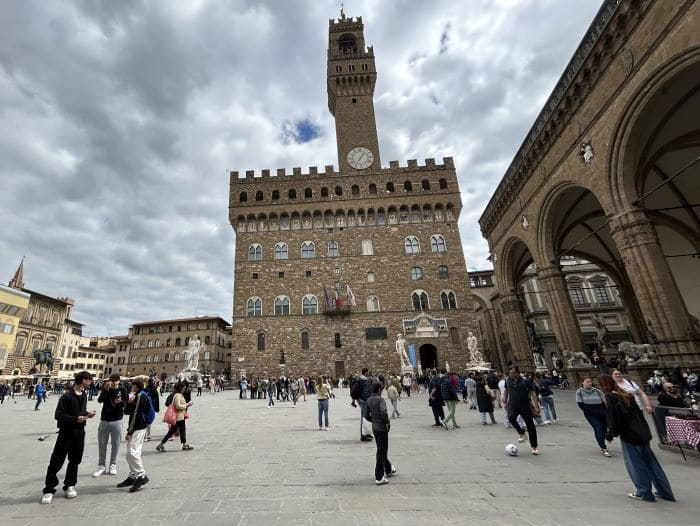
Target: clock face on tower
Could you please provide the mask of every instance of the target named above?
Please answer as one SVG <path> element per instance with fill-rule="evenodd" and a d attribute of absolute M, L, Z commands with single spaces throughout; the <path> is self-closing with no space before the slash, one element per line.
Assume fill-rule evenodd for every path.
<path fill-rule="evenodd" d="M 356 169 L 363 169 L 367 168 L 372 165 L 374 160 L 374 156 L 372 152 L 368 148 L 364 147 L 355 147 L 349 152 L 347 156 L 347 160 L 350 166 Z"/>

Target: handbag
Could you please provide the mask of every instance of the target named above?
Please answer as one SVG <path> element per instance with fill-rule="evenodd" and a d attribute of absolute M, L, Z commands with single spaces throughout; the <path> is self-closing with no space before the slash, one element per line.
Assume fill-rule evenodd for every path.
<path fill-rule="evenodd" d="M 540 404 L 532 399 L 530 399 L 530 405 L 531 411 L 534 417 L 539 417 L 541 414 L 541 408 Z"/>
<path fill-rule="evenodd" d="M 171 426 L 176 425 L 177 417 L 177 413 L 175 409 L 174 405 L 170 404 L 167 408 L 163 416 L 162 421 L 167 424 Z"/>

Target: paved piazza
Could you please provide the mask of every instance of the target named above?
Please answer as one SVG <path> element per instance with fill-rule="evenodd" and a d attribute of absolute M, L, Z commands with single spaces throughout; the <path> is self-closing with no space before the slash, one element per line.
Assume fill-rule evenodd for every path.
<path fill-rule="evenodd" d="M 291 403 L 279 403 L 274 410 L 266 409 L 266 401 L 240 401 L 236 390 L 193 398 L 192 417 L 188 422 L 188 436 L 195 450 L 184 453 L 171 441 L 168 454 L 157 454 L 153 440 L 144 445 L 144 463 L 151 481 L 141 492 L 131 494 L 114 486 L 124 478 L 127 469 L 123 448 L 119 456 L 119 476 L 91 478 L 97 462 L 96 419 L 90 422 L 75 500 L 65 500 L 60 486 L 51 506 L 39 504 L 45 471 L 55 439 L 55 396 L 37 413 L 26 397 L 0 405 L 2 447 L 0 451 L 3 485 L 0 495 L 0 524 L 6 526 L 33 524 L 166 525 L 179 524 L 234 525 L 301 524 L 346 525 L 446 523 L 465 524 L 477 518 L 484 525 L 599 525 L 694 524 L 698 514 L 698 461 L 660 450 L 656 450 L 679 502 L 638 503 L 625 496 L 633 489 L 624 467 L 618 442 L 612 443 L 613 458 L 607 459 L 598 453 L 592 431 L 573 402 L 574 390 L 555 393 L 561 424 L 539 427 L 541 455 L 534 458 L 524 446 L 519 457 L 506 457 L 503 445 L 515 441 L 515 433 L 500 425 L 480 426 L 477 411 L 468 411 L 463 403 L 458 406 L 458 421 L 463 429 L 449 432 L 431 427 L 432 417 L 424 394 L 400 401 L 401 418 L 392 421 L 389 455 L 399 471 L 387 486 L 376 487 L 373 478 L 375 443 L 360 443 L 358 409 L 350 408 L 347 388 L 330 404 L 331 432 L 317 431 L 316 402 L 312 396 L 293 409 Z M 100 410 L 95 398 L 88 409 Z M 51 434 L 44 442 L 36 440 L 44 434 Z M 159 422 L 155 428 L 164 432 L 164 424 Z"/>

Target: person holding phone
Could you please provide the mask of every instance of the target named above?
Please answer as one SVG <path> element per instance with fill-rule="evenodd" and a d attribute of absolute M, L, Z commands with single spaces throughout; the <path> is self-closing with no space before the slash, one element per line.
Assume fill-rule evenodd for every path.
<path fill-rule="evenodd" d="M 92 374 L 86 371 L 82 371 L 75 374 L 73 388 L 65 392 L 58 400 L 55 417 L 59 431 L 47 470 L 41 503 L 50 504 L 59 482 L 57 475 L 68 457 L 68 462 L 63 487 L 66 498 L 71 499 L 77 497 L 75 486 L 77 482 L 78 468 L 83 456 L 85 436 L 85 427 L 88 420 L 96 415 L 95 411 L 87 412 L 87 396 L 85 392 L 92 382 Z"/>
<path fill-rule="evenodd" d="M 103 387 L 98 397 L 98 403 L 102 404 L 100 423 L 98 429 L 98 468 L 93 474 L 94 479 L 104 474 L 117 475 L 117 460 L 121 438 L 126 394 L 124 388 L 120 387 L 120 374 L 112 374 L 108 380 L 104 382 Z M 111 450 L 109 466 L 107 468 L 106 459 L 107 445 L 111 439 Z"/>

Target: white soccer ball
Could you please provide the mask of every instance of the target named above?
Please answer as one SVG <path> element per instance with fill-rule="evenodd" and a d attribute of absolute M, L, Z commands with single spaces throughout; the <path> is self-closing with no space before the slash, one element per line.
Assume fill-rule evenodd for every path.
<path fill-rule="evenodd" d="M 508 455 L 513 456 L 517 456 L 518 454 L 518 449 L 516 445 L 514 444 L 509 444 L 505 446 L 505 451 Z"/>

